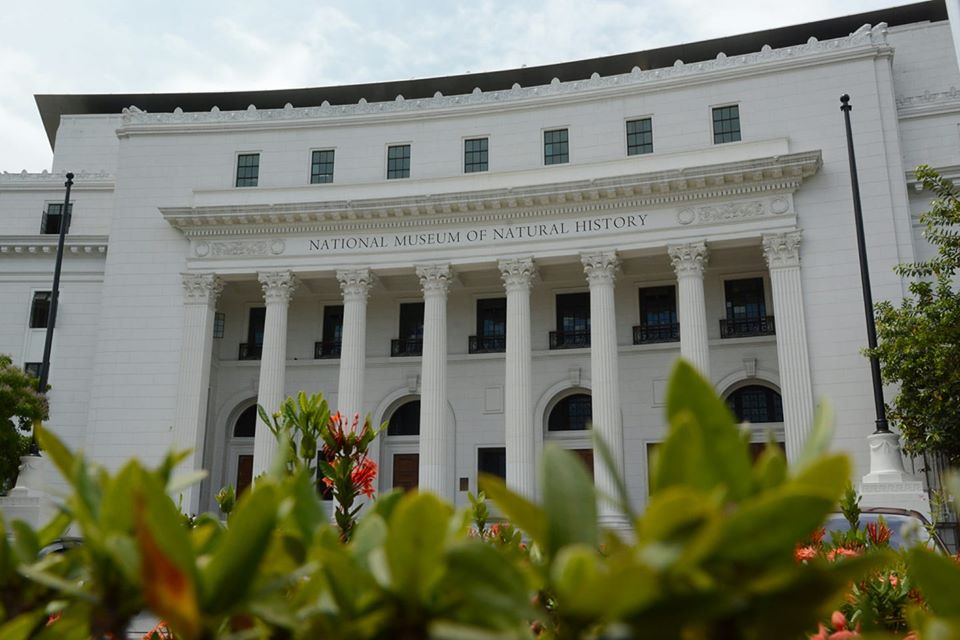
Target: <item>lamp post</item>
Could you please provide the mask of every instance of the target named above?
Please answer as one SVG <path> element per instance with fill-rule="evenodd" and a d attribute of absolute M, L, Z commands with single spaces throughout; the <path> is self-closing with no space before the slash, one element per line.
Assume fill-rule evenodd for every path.
<path fill-rule="evenodd" d="M 923 488 L 923 483 L 916 477 L 905 471 L 897 434 L 890 431 L 887 421 L 883 394 L 880 364 L 876 355 L 871 353 L 870 362 L 876 420 L 874 432 L 867 437 L 870 453 L 870 472 L 863 477 L 860 488 L 862 505 L 906 508 L 920 511 L 929 518 L 930 514 L 929 498 Z M 844 94 L 840 98 L 845 125 L 859 262 L 867 335 L 868 346 L 872 351 L 877 347 L 876 328 L 864 233 L 864 226 L 850 116 L 852 108 L 849 95 Z"/>
<path fill-rule="evenodd" d="M 50 305 L 47 323 L 43 356 L 37 388 L 38 392 L 45 395 L 48 384 L 53 335 L 57 315 L 59 290 L 66 231 L 71 218 L 70 203 L 70 196 L 73 183 L 74 174 L 69 172 L 65 176 L 65 196 L 61 216 Z M 39 455 L 35 432 L 32 437 L 31 450 L 31 455 Z"/>

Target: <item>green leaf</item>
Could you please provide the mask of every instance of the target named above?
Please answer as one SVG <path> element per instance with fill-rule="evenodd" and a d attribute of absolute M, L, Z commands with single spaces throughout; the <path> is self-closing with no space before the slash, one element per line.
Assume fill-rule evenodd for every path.
<path fill-rule="evenodd" d="M 55 516 L 42 528 L 37 532 L 38 544 L 43 548 L 62 536 L 72 522 L 72 518 L 69 513 L 63 510 L 59 510 Z M 3 536 L 3 531 L 0 527 L 0 536 Z"/>
<path fill-rule="evenodd" d="M 837 502 L 848 485 L 850 476 L 852 471 L 849 458 L 842 454 L 821 456 L 802 467 L 789 482 L 790 486 L 801 487 L 806 491 L 814 492 Z"/>
<path fill-rule="evenodd" d="M 532 539 L 542 545 L 546 543 L 547 531 L 546 516 L 543 509 L 539 506 L 507 488 L 503 480 L 498 477 L 486 474 L 481 474 L 479 480 L 480 489 L 493 501 L 512 524 L 523 531 Z"/>
<path fill-rule="evenodd" d="M 755 463 L 753 469 L 754 482 L 758 490 L 767 490 L 775 488 L 781 485 L 787 477 L 787 465 L 785 456 L 779 446 L 769 443 L 768 444 Z"/>
<path fill-rule="evenodd" d="M 713 476 L 708 471 L 702 433 L 696 424 L 694 415 L 688 411 L 674 416 L 671 420 L 670 433 L 665 441 L 658 446 L 653 463 L 651 490 L 652 496 L 672 486 L 688 486 L 706 491 L 715 488 L 717 484 Z"/>
<path fill-rule="evenodd" d="M 261 480 L 249 491 L 243 495 L 231 515 L 228 528 L 221 538 L 216 552 L 202 571 L 202 603 L 205 611 L 222 612 L 232 607 L 246 595 L 262 558 L 267 550 L 270 538 L 275 526 L 277 515 L 278 497 L 276 488 L 267 481 Z"/>
<path fill-rule="evenodd" d="M 960 617 L 960 566 L 950 558 L 933 552 L 921 547 L 914 547 L 908 554 L 911 576 L 932 610 L 940 617 Z"/>
<path fill-rule="evenodd" d="M 444 552 L 444 543 L 453 509 L 434 495 L 426 493 L 412 493 L 404 496 L 395 510 L 389 524 L 389 533 L 384 547 L 395 593 L 408 602 L 426 602 L 430 591 L 441 577 L 445 568 L 442 560 Z"/>
<path fill-rule="evenodd" d="M 106 488 L 101 506 L 100 516 L 99 520 L 101 529 L 109 531 L 132 532 L 134 527 L 134 493 L 135 487 L 143 473 L 142 467 L 135 461 L 129 461 L 109 483 Z"/>
<path fill-rule="evenodd" d="M 816 408 L 814 422 L 800 455 L 792 466 L 795 471 L 801 470 L 815 461 L 828 450 L 833 434 L 833 413 L 830 404 L 825 401 L 820 401 Z"/>
<path fill-rule="evenodd" d="M 578 543 L 596 547 L 598 543 L 598 533 L 596 495 L 592 481 L 584 467 L 572 452 L 549 444 L 543 451 L 541 483 L 547 526 L 547 539 L 545 550 L 550 556 L 566 545 Z"/>
<path fill-rule="evenodd" d="M 20 563 L 29 564 L 36 560 L 39 553 L 40 547 L 37 535 L 27 523 L 19 520 L 14 520 L 10 525 L 13 532 L 13 551 L 17 556 Z"/>
<path fill-rule="evenodd" d="M 629 493 L 623 476 L 616 472 L 617 466 L 610 448 L 600 435 L 598 431 L 592 430 L 592 440 L 594 449 L 599 455 L 602 462 L 609 471 L 615 484 L 616 494 L 616 499 L 615 503 L 618 509 L 627 516 L 630 522 L 635 522 L 637 518 L 637 514 L 633 508 L 629 497 Z"/>
<path fill-rule="evenodd" d="M 751 488 L 751 462 L 748 449 L 728 407 L 718 396 L 710 383 L 706 380 L 688 363 L 681 360 L 675 366 L 669 383 L 667 401 L 667 416 L 672 428 L 676 419 L 685 414 L 691 414 L 703 444 L 703 451 L 709 453 L 701 459 L 702 469 L 687 469 L 698 476 L 710 476 L 715 483 L 728 487 L 732 499 L 736 500 L 749 495 Z"/>
<path fill-rule="evenodd" d="M 48 454 L 63 476 L 68 482 L 73 479 L 75 467 L 75 458 L 63 443 L 53 432 L 49 431 L 37 422 L 34 428 L 36 438 L 40 447 Z"/>
<path fill-rule="evenodd" d="M 42 610 L 24 613 L 0 625 L 0 637 L 4 640 L 27 640 L 32 637 L 35 629 L 40 626 L 46 617 L 46 615 Z"/>

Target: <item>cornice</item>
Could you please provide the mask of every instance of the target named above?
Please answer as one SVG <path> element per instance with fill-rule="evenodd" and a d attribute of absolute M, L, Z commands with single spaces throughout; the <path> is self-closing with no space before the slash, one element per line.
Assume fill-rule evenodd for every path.
<path fill-rule="evenodd" d="M 0 174 L 0 190 L 62 190 L 66 179 L 65 172 L 57 173 L 52 173 L 45 170 L 38 173 L 31 173 L 24 171 L 17 173 L 10 173 L 5 171 Z M 81 171 L 75 172 L 73 190 L 112 190 L 114 186 L 114 176 L 105 172 L 93 172 Z"/>
<path fill-rule="evenodd" d="M 610 211 L 752 195 L 768 192 L 791 193 L 797 190 L 803 181 L 817 172 L 822 164 L 821 151 L 806 152 L 664 171 L 510 188 L 431 194 L 423 196 L 280 204 L 161 208 L 161 213 L 168 223 L 190 237 L 330 232 L 346 229 L 367 230 L 440 224 L 464 224 L 529 217 Z"/>
<path fill-rule="evenodd" d="M 461 114 L 465 110 L 479 114 L 489 110 L 502 113 L 505 109 L 538 107 L 542 105 L 600 99 L 610 95 L 661 90 L 666 86 L 683 86 L 864 57 L 889 56 L 893 50 L 887 43 L 885 22 L 875 26 L 865 25 L 849 36 L 822 41 L 812 38 L 804 45 L 774 49 L 766 44 L 759 52 L 729 57 L 721 52 L 715 59 L 688 64 L 678 59 L 672 67 L 643 70 L 635 66 L 630 73 L 605 76 L 594 73 L 589 79 L 565 82 L 555 78 L 550 84 L 524 88 L 515 83 L 510 90 L 484 92 L 476 88 L 469 94 L 445 96 L 438 92 L 431 98 L 405 100 L 401 94 L 391 101 L 369 103 L 363 98 L 356 104 L 334 105 L 324 102 L 320 107 L 295 107 L 289 103 L 282 109 L 258 109 L 252 104 L 246 110 L 222 111 L 216 106 L 208 112 L 184 112 L 179 107 L 170 113 L 148 113 L 134 106 L 123 109 L 118 136 L 179 133 L 195 131 L 305 127 L 330 125 L 342 126 L 357 122 L 368 124 L 381 120 L 398 120 Z"/>
<path fill-rule="evenodd" d="M 45 254 L 56 255 L 58 236 L 54 235 L 29 235 L 27 236 L 0 236 L 0 255 L 32 255 Z M 108 244 L 108 236 L 72 236 L 68 235 L 65 239 L 65 252 L 71 254 L 79 254 L 102 255 L 107 252 Z"/>
<path fill-rule="evenodd" d="M 949 90 L 937 92 L 926 91 L 922 94 L 913 96 L 898 96 L 896 100 L 899 118 L 906 119 L 960 112 L 960 89 L 952 85 Z"/>

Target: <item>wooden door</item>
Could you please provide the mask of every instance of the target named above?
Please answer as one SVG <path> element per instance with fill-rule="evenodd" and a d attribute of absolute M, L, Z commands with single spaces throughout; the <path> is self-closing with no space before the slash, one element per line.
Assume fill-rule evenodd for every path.
<path fill-rule="evenodd" d="M 571 451 L 582 461 L 592 479 L 594 476 L 593 451 L 592 449 L 575 449 Z"/>
<path fill-rule="evenodd" d="M 399 453 L 393 455 L 393 479 L 392 486 L 395 488 L 401 488 L 405 491 L 409 491 L 417 488 L 419 475 L 419 456 L 415 453 Z"/>
<path fill-rule="evenodd" d="M 237 471 L 235 480 L 236 494 L 238 497 L 251 485 L 253 477 L 253 454 L 240 454 L 237 459 Z"/>

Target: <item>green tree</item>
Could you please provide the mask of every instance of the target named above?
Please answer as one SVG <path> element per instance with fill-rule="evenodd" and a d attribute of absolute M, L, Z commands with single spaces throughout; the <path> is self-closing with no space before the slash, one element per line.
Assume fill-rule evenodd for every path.
<path fill-rule="evenodd" d="M 945 455 L 952 466 L 960 464 L 960 283 L 957 278 L 960 261 L 960 194 L 954 185 L 925 164 L 914 171 L 922 186 L 934 194 L 930 209 L 919 218 L 925 229 L 923 235 L 937 251 L 935 257 L 923 262 L 898 265 L 896 272 L 912 279 L 908 294 L 899 307 L 887 301 L 876 304 L 878 347 L 874 352 L 879 358 L 885 383 L 899 384 L 899 392 L 888 408 L 890 421 L 899 429 L 906 451 L 911 454 L 935 453 Z"/>
<path fill-rule="evenodd" d="M 34 421 L 47 419 L 48 413 L 48 405 L 45 397 L 36 391 L 37 381 L 12 364 L 12 359 L 8 356 L 0 354 L 0 495 L 6 494 L 16 483 L 20 462 L 20 457 L 28 452 L 30 444 L 29 432 Z"/>

